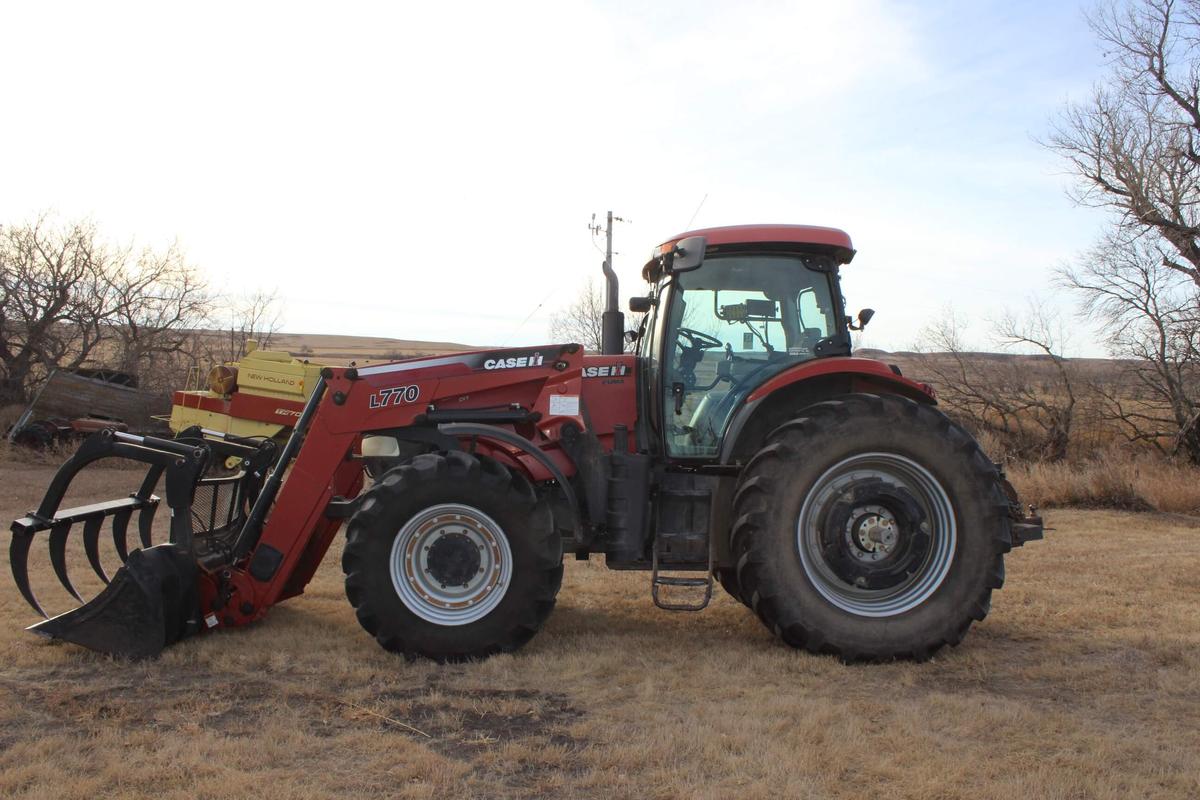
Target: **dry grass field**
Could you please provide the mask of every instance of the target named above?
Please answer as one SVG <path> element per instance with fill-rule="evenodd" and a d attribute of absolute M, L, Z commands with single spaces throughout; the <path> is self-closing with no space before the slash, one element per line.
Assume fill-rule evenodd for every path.
<path fill-rule="evenodd" d="M 1008 466 L 1007 473 L 1023 501 L 1047 508 L 1077 507 L 1145 511 L 1153 510 L 1200 516 L 1200 469 L 1149 454 L 1139 456 L 1112 450 L 1095 459 L 1050 463 L 1017 463 Z"/>
<path fill-rule="evenodd" d="M 271 337 L 270 349 L 287 351 L 298 357 L 305 357 L 326 364 L 348 364 L 351 360 L 363 366 L 369 363 L 419 355 L 442 355 L 479 348 L 457 343 L 437 342 L 388 338 L 344 335 L 278 333 Z"/>
<path fill-rule="evenodd" d="M 1182 516 L 1063 510 L 1048 515 L 1054 532 L 1008 558 L 1008 584 L 996 595 L 992 614 L 956 649 L 941 652 L 931 663 L 854 666 L 789 650 L 775 642 L 745 608 L 722 595 L 701 615 L 672 615 L 652 608 L 645 574 L 609 573 L 600 562 L 569 563 L 558 607 L 544 631 L 521 653 L 474 664 L 444 667 L 387 655 L 360 629 L 342 592 L 337 542 L 306 595 L 283 604 L 253 628 L 193 638 L 147 664 L 120 662 L 22 632 L 36 618 L 6 578 L 0 583 L 0 797 L 67 799 L 105 797 L 204 798 L 433 797 L 1059 798 L 1200 797 L 1200 521 Z M 12 519 L 37 502 L 53 468 L 12 462 L 0 465 L 0 518 Z M 105 468 L 81 475 L 79 500 L 118 496 L 137 480 L 137 473 Z M 32 556 L 37 590 L 57 611 L 67 608 L 42 546 Z M 81 591 L 98 587 L 79 550 L 69 555 Z"/>

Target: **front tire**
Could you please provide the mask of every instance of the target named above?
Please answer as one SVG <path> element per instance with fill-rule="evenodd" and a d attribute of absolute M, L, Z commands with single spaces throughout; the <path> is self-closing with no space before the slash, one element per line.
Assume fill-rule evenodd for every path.
<path fill-rule="evenodd" d="M 957 645 L 973 621 L 982 620 L 989 610 L 991 592 L 1004 584 L 1003 554 L 1011 548 L 1010 524 L 997 470 L 970 435 L 935 408 L 895 396 L 849 395 L 807 407 L 798 418 L 777 428 L 744 469 L 734 501 L 733 551 L 738 554 L 738 587 L 761 621 L 787 644 L 814 652 L 835 654 L 848 661 L 910 657 L 922 661 L 945 644 Z"/>
<path fill-rule="evenodd" d="M 419 455 L 407 463 L 389 470 L 366 492 L 358 511 L 350 518 L 342 561 L 347 595 L 362 626 L 387 650 L 442 661 L 458 661 L 514 651 L 532 638 L 553 609 L 562 576 L 562 548 L 547 505 L 538 501 L 528 480 L 494 460 L 454 451 Z"/>

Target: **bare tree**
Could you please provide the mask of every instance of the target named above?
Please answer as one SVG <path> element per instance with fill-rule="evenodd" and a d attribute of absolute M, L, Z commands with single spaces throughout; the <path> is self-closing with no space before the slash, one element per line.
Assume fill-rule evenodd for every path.
<path fill-rule="evenodd" d="M 277 292 L 260 289 L 227 301 L 227 317 L 222 326 L 224 332 L 221 346 L 214 355 L 214 361 L 234 361 L 244 356 L 248 340 L 254 339 L 260 349 L 269 348 L 275 335 L 279 332 L 282 316 L 282 307 Z"/>
<path fill-rule="evenodd" d="M 1081 295 L 1084 311 L 1100 321 L 1108 333 L 1108 350 L 1123 361 L 1111 380 L 1097 381 L 1095 389 L 1103 402 L 1102 415 L 1131 441 L 1148 442 L 1166 454 L 1182 453 L 1191 463 L 1200 464 L 1200 293 L 1186 276 L 1167 264 L 1162 252 L 1168 246 L 1149 235 L 1132 240 L 1115 231 L 1098 244 L 1079 265 L 1060 271 L 1061 282 Z"/>
<path fill-rule="evenodd" d="M 1115 228 L 1075 267 L 1062 271 L 1062 282 L 1082 295 L 1085 312 L 1098 318 L 1107 331 L 1110 354 L 1131 360 L 1117 380 L 1095 386 L 1105 406 L 1105 416 L 1131 440 L 1147 442 L 1167 452 L 1180 452 L 1200 464 L 1200 424 L 1197 412 L 1197 308 L 1200 304 L 1200 0 L 1134 0 L 1128 3 L 1105 2 L 1088 21 L 1106 51 L 1110 74 L 1086 102 L 1066 106 L 1046 144 L 1063 156 L 1079 180 L 1074 197 L 1081 203 L 1109 209 L 1115 214 Z"/>
<path fill-rule="evenodd" d="M 1121 226 L 1154 231 L 1169 247 L 1162 251 L 1163 264 L 1200 286 L 1200 99 L 1200 0 L 1135 0 L 1129 4 L 1105 3 L 1088 21 L 1105 49 L 1111 73 L 1087 101 L 1066 106 L 1046 143 L 1066 159 L 1079 180 L 1075 197 L 1080 203 L 1113 209 Z"/>
<path fill-rule="evenodd" d="M 112 297 L 107 276 L 120 257 L 98 243 L 95 227 L 87 221 L 57 226 L 44 215 L 30 224 L 0 227 L 0 403 L 22 402 L 30 385 L 55 367 L 76 368 L 90 359 L 105 337 L 107 322 L 113 314 Z"/>
<path fill-rule="evenodd" d="M 262 349 L 269 347 L 278 331 L 282 307 L 273 292 L 258 291 L 228 299 L 209 296 L 206 327 L 182 331 L 178 348 L 164 348 L 142 368 L 140 375 L 144 387 L 166 393 L 179 388 L 187 381 L 189 386 L 198 385 L 192 378 L 202 378 L 212 366 L 241 359 L 245 354 L 248 341 L 254 339 Z M 306 355 L 311 355 L 311 348 L 303 348 L 308 351 Z"/>
<path fill-rule="evenodd" d="M 552 315 L 550 325 L 550 334 L 552 341 L 565 343 L 570 342 L 581 344 L 588 352 L 599 353 L 602 345 L 602 319 L 605 303 L 602 292 L 598 289 L 594 281 L 590 280 L 571 304 Z M 644 315 L 626 313 L 626 329 L 639 329 Z M 624 347 L 628 352 L 633 346 L 627 342 Z"/>
<path fill-rule="evenodd" d="M 196 330 L 206 326 L 210 321 L 213 299 L 205 281 L 196 269 L 188 264 L 177 246 L 173 245 L 161 253 L 146 248 L 130 263 L 116 263 L 103 275 L 111 313 L 106 321 L 107 334 L 113 342 L 112 353 L 108 360 L 112 366 L 140 377 L 144 386 L 149 382 L 147 373 L 174 354 L 185 351 Z"/>
<path fill-rule="evenodd" d="M 922 333 L 923 350 L 916 359 L 923 378 L 934 385 L 941 405 L 971 429 L 993 433 L 1009 456 L 1025 459 L 1056 461 L 1067 457 L 1073 430 L 1081 409 L 1080 379 L 1072 363 L 1061 354 L 1065 339 L 1058 318 L 1040 306 L 1032 306 L 1025 315 L 1008 314 L 991 324 L 991 335 L 998 345 L 1026 352 L 1015 356 L 973 350 L 963 341 L 964 322 L 949 312 Z"/>
<path fill-rule="evenodd" d="M 589 280 L 570 305 L 553 314 L 550 323 L 550 336 L 553 342 L 569 342 L 581 344 L 588 352 L 599 352 L 602 344 L 602 316 L 604 309 L 604 298 L 593 281 Z"/>
<path fill-rule="evenodd" d="M 111 367 L 137 376 L 142 387 L 166 393 L 180 386 L 189 368 L 240 358 L 249 339 L 256 339 L 261 347 L 268 347 L 279 328 L 282 308 L 274 292 L 258 291 L 221 303 L 210 291 L 204 278 L 176 245 L 161 250 L 120 247 L 104 242 L 91 222 L 58 224 L 45 214 L 32 223 L 0 227 L 0 404 L 24 402 L 30 390 L 54 368 L 74 369 L 85 365 Z M 219 304 L 225 313 L 214 313 Z"/>

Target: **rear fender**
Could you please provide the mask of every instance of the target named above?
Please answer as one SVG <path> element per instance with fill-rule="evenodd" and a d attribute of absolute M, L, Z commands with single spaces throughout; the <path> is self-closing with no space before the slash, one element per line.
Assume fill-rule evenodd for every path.
<path fill-rule="evenodd" d="M 820 359 L 799 364 L 772 377 L 752 391 L 734 415 L 724 439 L 720 459 L 725 464 L 741 462 L 755 451 L 768 433 L 804 407 L 838 395 L 855 392 L 900 395 L 921 403 L 936 404 L 934 392 L 928 385 L 904 377 L 885 363 L 872 359 L 849 357 L 833 357 Z"/>

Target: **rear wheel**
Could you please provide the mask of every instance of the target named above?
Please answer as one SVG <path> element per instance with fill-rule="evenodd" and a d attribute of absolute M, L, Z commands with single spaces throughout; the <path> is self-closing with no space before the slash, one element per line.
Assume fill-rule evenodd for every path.
<path fill-rule="evenodd" d="M 361 505 L 349 523 L 343 561 L 346 591 L 361 624 L 387 650 L 444 661 L 484 657 L 517 649 L 533 636 L 552 610 L 562 577 L 561 542 L 553 527 L 549 507 L 538 502 L 528 481 L 495 461 L 459 452 L 420 455 L 385 473 L 365 495 Z"/>
<path fill-rule="evenodd" d="M 1006 501 L 999 487 L 997 470 L 969 435 L 934 408 L 895 396 L 850 395 L 806 408 L 799 417 L 775 430 L 744 470 L 735 499 L 734 553 L 738 553 L 738 588 L 762 621 L 788 644 L 815 652 L 834 653 L 848 660 L 910 657 L 923 660 L 944 644 L 957 644 L 973 621 L 985 618 L 992 591 L 1003 585 L 1003 553 L 1012 547 Z"/>
<path fill-rule="evenodd" d="M 714 570 L 714 576 L 723 589 L 733 598 L 749 608 L 749 603 L 741 594 L 740 588 L 737 581 L 736 568 L 732 567 L 719 567 Z"/>

